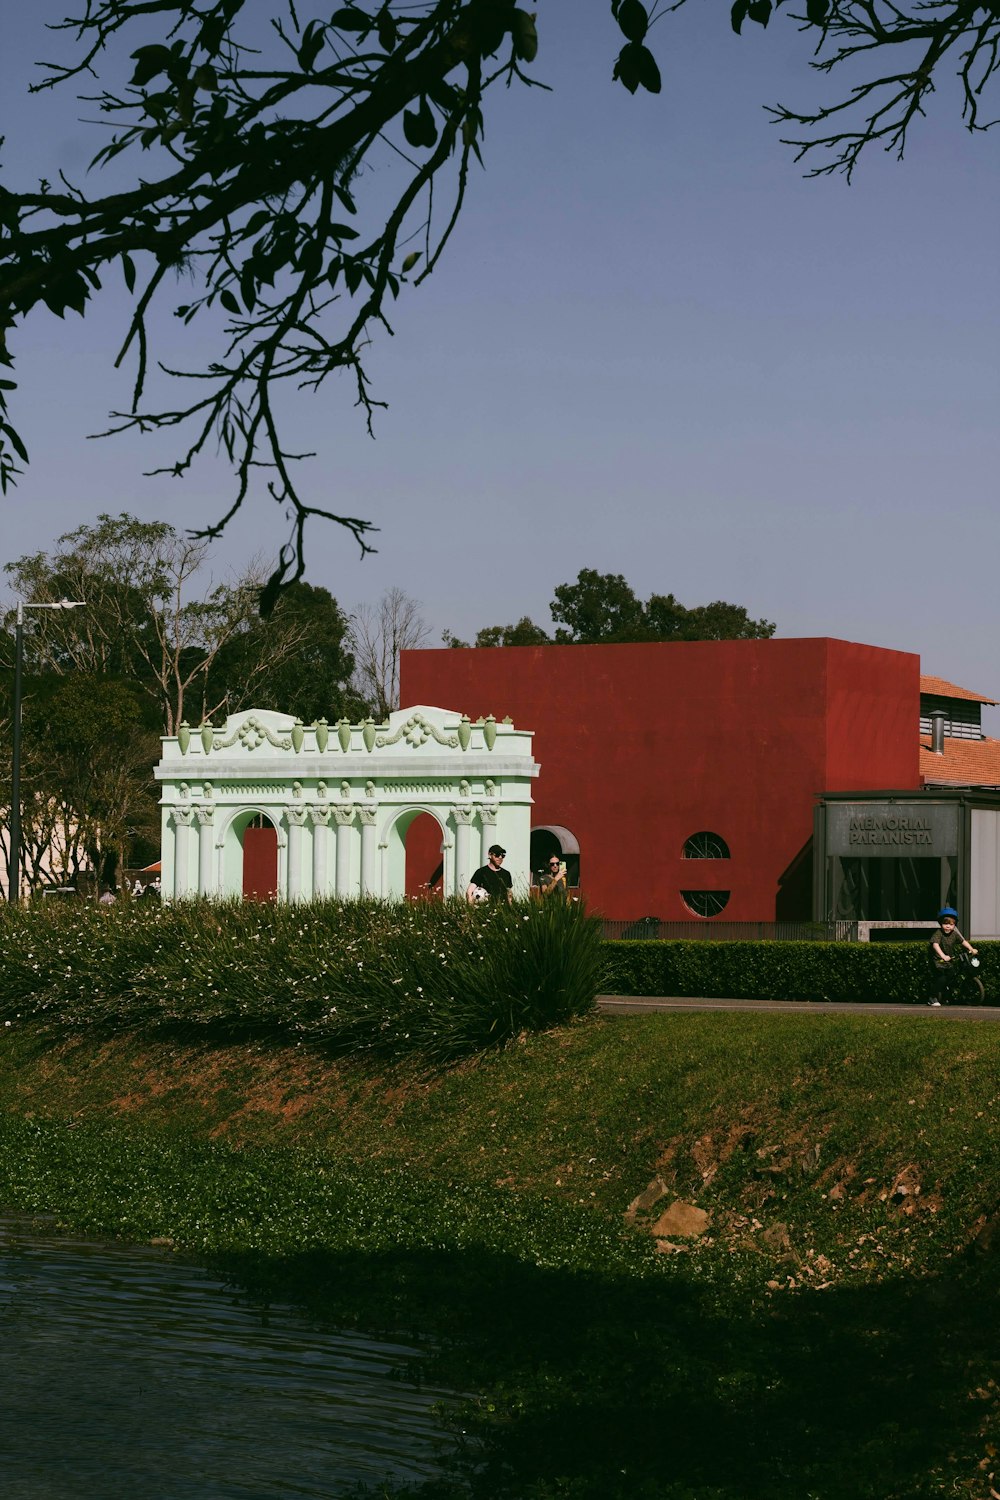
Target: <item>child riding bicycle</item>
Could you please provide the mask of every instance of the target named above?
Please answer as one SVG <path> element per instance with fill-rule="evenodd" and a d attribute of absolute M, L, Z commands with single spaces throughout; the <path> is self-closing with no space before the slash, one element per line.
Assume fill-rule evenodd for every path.
<path fill-rule="evenodd" d="M 947 1002 L 946 993 L 949 987 L 951 968 L 957 953 L 963 950 L 972 956 L 978 952 L 957 929 L 957 911 L 950 907 L 943 907 L 937 915 L 939 926 L 931 938 L 929 952 L 935 973 L 935 992 L 928 1005 L 938 1007 Z"/>

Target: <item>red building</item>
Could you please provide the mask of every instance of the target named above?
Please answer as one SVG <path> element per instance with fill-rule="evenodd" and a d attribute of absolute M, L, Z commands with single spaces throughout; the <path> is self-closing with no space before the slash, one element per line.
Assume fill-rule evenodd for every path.
<path fill-rule="evenodd" d="M 533 868 L 558 846 L 592 907 L 610 918 L 678 921 L 724 913 L 729 920 L 809 919 L 811 915 L 811 841 L 815 800 L 821 792 L 920 789 L 918 718 L 920 667 L 918 656 L 834 639 L 775 640 L 407 651 L 401 658 L 401 702 L 459 709 L 474 719 L 491 714 L 535 731 L 534 754 L 542 769 L 535 790 Z"/>

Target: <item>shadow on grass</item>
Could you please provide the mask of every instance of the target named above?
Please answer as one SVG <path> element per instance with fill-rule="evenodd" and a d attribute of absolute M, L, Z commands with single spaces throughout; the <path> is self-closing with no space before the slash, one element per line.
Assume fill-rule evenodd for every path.
<path fill-rule="evenodd" d="M 997 1415 L 993 1338 L 999 1303 L 993 1267 L 966 1261 L 941 1278 L 754 1300 L 680 1274 L 629 1281 L 534 1268 L 485 1250 L 347 1254 L 316 1249 L 283 1259 L 228 1256 L 222 1268 L 257 1299 L 293 1299 L 342 1324 L 403 1329 L 433 1340 L 432 1376 L 455 1389 L 480 1392 L 456 1423 L 474 1439 L 474 1456 L 456 1459 L 456 1478 L 414 1491 L 418 1495 L 612 1500 L 616 1497 L 739 1497 L 743 1500 L 908 1500 L 935 1495 L 987 1495 L 986 1475 L 977 1469 Z"/>

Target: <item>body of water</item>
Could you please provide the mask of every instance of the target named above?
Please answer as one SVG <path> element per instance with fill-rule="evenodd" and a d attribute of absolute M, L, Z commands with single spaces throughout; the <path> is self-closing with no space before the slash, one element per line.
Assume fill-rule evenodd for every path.
<path fill-rule="evenodd" d="M 416 1385 L 398 1374 L 417 1352 L 407 1347 L 325 1329 L 290 1309 L 248 1307 L 215 1278 L 164 1250 L 63 1238 L 19 1221 L 0 1220 L 0 1491 L 6 1500 L 117 1500 L 134 1496 L 168 1500 L 239 1500 L 245 1497 L 332 1497 L 387 1480 L 418 1480 L 439 1472 L 438 1457 L 446 1443 L 430 1408 L 448 1393 Z"/>

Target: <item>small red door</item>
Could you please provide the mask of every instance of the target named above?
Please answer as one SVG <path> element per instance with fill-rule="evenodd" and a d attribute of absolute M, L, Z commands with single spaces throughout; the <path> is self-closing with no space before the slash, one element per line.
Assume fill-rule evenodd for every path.
<path fill-rule="evenodd" d="M 275 901 L 277 896 L 277 831 L 271 823 L 262 822 L 262 826 L 247 826 L 243 839 L 243 897 L 248 900 Z"/>

